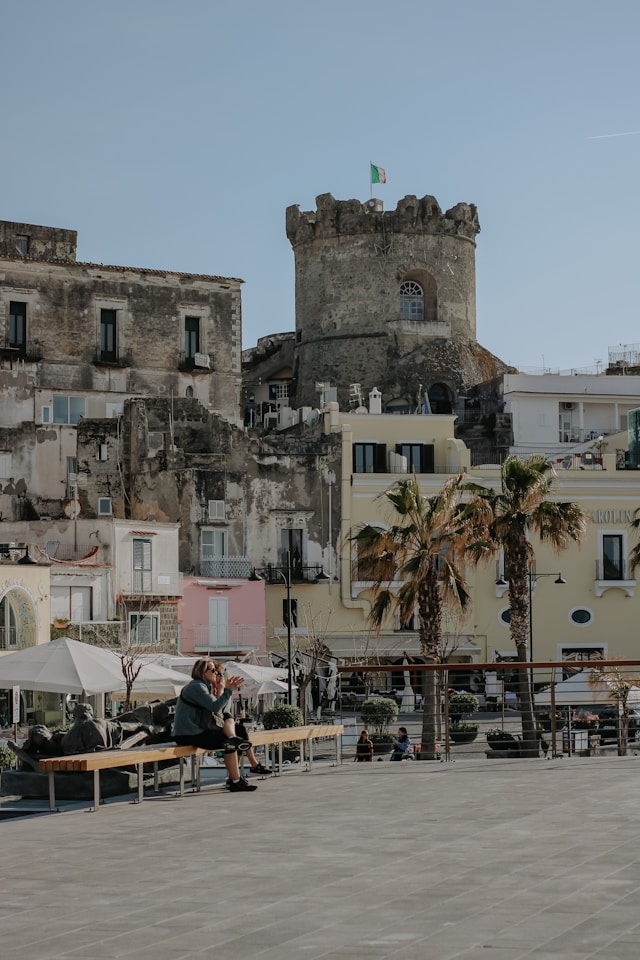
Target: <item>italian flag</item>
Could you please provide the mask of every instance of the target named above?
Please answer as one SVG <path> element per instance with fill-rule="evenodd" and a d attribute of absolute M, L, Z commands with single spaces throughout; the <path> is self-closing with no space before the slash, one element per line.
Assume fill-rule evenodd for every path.
<path fill-rule="evenodd" d="M 371 175 L 371 183 L 386 183 L 386 173 L 384 169 L 371 163 L 370 165 Z"/>

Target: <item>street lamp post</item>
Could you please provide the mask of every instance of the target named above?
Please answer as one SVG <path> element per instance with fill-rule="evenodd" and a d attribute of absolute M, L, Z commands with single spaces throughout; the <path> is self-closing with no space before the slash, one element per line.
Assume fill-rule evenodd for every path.
<path fill-rule="evenodd" d="M 277 570 L 279 575 L 285 584 L 286 589 L 287 631 L 287 692 L 288 704 L 292 706 L 292 692 L 293 688 L 292 675 L 292 638 L 291 623 L 292 617 L 291 594 L 291 559 L 290 550 L 286 551 L 286 576 L 281 570 Z"/>
<path fill-rule="evenodd" d="M 533 585 L 540 577 L 556 577 L 555 584 L 566 584 L 566 580 L 563 578 L 561 573 L 541 573 L 533 572 L 529 567 L 528 576 L 529 610 L 529 653 L 530 661 L 533 661 L 533 607 L 532 603 L 533 597 Z"/>

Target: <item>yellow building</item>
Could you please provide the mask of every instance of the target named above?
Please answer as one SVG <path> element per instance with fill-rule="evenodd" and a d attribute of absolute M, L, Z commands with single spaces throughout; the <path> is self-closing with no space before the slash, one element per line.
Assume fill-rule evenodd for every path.
<path fill-rule="evenodd" d="M 501 473 L 497 465 L 470 467 L 470 453 L 461 440 L 453 438 L 455 415 L 397 415 L 380 413 L 375 390 L 369 407 L 346 413 L 331 408 L 324 413 L 325 431 L 342 434 L 342 475 L 334 496 L 340 496 L 341 524 L 326 570 L 329 579 L 321 583 L 290 584 L 289 596 L 295 607 L 292 628 L 292 649 L 308 649 L 309 635 L 321 637 L 333 656 L 350 662 L 379 657 L 382 662 L 401 664 L 405 654 L 420 660 L 418 633 L 391 618 L 377 636 L 370 630 L 371 584 L 359 580 L 351 534 L 361 523 L 385 524 L 393 521 L 379 497 L 401 477 L 415 469 L 425 496 L 436 495 L 447 478 L 464 470 L 471 479 L 499 490 Z M 577 457 L 559 467 L 552 493 L 557 499 L 579 502 L 591 517 L 583 545 L 573 545 L 557 557 L 549 547 L 534 543 L 536 562 L 531 577 L 532 622 L 531 633 L 533 660 L 585 659 L 594 656 L 636 657 L 636 636 L 640 610 L 635 581 L 628 568 L 628 555 L 635 542 L 630 523 L 640 502 L 640 474 L 620 468 L 624 460 L 606 451 L 602 457 Z M 463 621 L 446 614 L 443 628 L 445 652 L 450 662 L 486 662 L 514 656 L 508 621 L 508 595 L 499 555 L 483 565 L 467 564 L 466 573 L 471 600 Z M 267 620 L 272 650 L 285 656 L 287 583 L 267 589 Z M 610 451 L 626 444 L 626 435 L 608 438 Z"/>
<path fill-rule="evenodd" d="M 50 564 L 34 562 L 24 548 L 12 548 L 7 544 L 3 544 L 0 562 L 0 657 L 13 651 L 48 642 L 50 638 Z M 45 721 L 48 708 L 48 695 L 24 691 L 21 696 L 21 722 L 32 721 Z M 0 690 L 0 721 L 3 725 L 11 721 L 11 690 Z"/>

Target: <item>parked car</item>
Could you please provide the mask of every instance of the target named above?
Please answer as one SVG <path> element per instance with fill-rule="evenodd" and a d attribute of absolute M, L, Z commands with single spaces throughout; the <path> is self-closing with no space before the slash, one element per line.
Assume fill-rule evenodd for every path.
<path fill-rule="evenodd" d="M 599 723 L 598 732 L 601 738 L 601 742 L 614 741 L 618 741 L 618 733 L 619 719 L 617 706 L 600 706 L 598 709 Z M 640 729 L 640 709 L 631 707 L 628 708 L 629 718 L 629 729 L 628 738 L 629 742 L 639 739 Z"/>

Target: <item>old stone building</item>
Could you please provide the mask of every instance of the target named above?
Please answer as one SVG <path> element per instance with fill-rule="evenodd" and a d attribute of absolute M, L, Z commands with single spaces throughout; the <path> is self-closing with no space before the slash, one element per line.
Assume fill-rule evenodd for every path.
<path fill-rule="evenodd" d="M 234 423 L 240 414 L 241 346 L 241 280 L 219 277 L 76 261 L 75 231 L 2 221 L 0 228 L 0 514 L 13 520 L 62 515 L 65 502 L 76 498 L 77 467 L 76 430 L 81 419 L 107 419 L 118 415 L 126 399 L 137 396 L 193 397 Z M 106 451 L 97 448 L 94 459 L 99 462 Z"/>
<path fill-rule="evenodd" d="M 329 193 L 316 198 L 316 211 L 301 212 L 297 205 L 287 208 L 286 231 L 295 255 L 296 308 L 296 339 L 292 394 L 296 405 L 315 407 L 318 401 L 317 383 L 329 382 L 337 388 L 337 399 L 341 409 L 358 406 L 374 386 L 382 392 L 384 411 L 401 413 L 414 412 L 450 413 L 455 409 L 468 386 L 487 380 L 508 368 L 476 341 L 475 239 L 480 229 L 476 207 L 462 202 L 443 213 L 434 197 L 405 196 L 393 211 L 383 212 L 382 201 L 337 201 Z M 254 364 L 251 375 L 261 375 Z"/>

